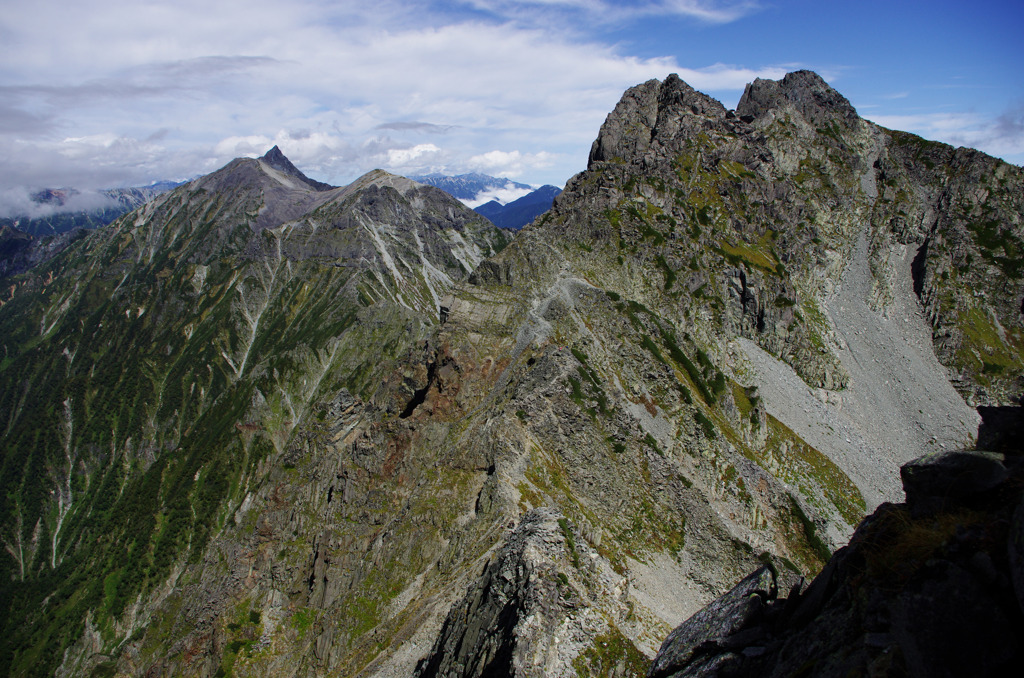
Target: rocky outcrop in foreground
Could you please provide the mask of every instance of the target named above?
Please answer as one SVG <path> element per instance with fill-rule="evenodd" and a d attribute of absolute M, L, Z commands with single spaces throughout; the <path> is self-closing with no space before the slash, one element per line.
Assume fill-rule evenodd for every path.
<path fill-rule="evenodd" d="M 558 525 L 559 514 L 550 509 L 535 509 L 526 515 L 497 558 L 489 564 L 480 580 L 471 586 L 463 602 L 452 609 L 431 654 L 417 669 L 417 676 L 519 675 L 515 667 L 529 662 L 529 654 L 553 635 L 554 628 L 529 628 L 560 617 L 551 608 L 559 606 L 558 580 L 555 575 L 555 557 L 548 551 L 562 552 L 565 538 Z"/>
<path fill-rule="evenodd" d="M 837 551 L 821 574 L 804 591 L 794 588 L 786 599 L 777 597 L 774 568 L 762 567 L 674 630 L 664 642 L 648 673 L 649 678 L 677 678 L 696 676 L 835 676 L 839 675 L 982 676 L 1010 675 L 1024 658 L 1024 459 L 1019 441 L 1014 447 L 1003 445 L 1004 452 L 961 451 L 927 455 L 902 466 L 901 474 L 907 498 L 904 504 L 883 504 L 859 526 L 849 545 Z"/>

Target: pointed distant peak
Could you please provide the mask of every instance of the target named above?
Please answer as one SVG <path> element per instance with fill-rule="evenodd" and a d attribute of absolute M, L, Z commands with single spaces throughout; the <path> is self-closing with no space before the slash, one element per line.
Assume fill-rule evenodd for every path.
<path fill-rule="evenodd" d="M 778 81 L 758 79 L 747 85 L 737 107 L 737 115 L 759 117 L 770 111 L 788 107 L 792 107 L 811 123 L 818 124 L 830 119 L 854 120 L 859 117 L 854 108 L 847 99 L 834 89 L 818 74 L 809 70 L 801 70 L 787 74 L 783 79 Z"/>
<path fill-rule="evenodd" d="M 278 145 L 274 145 L 261 159 L 268 163 L 273 165 L 275 164 L 282 163 L 290 167 L 294 167 L 280 149 Z"/>
<path fill-rule="evenodd" d="M 336 188 L 328 184 L 314 180 L 309 178 L 300 171 L 294 165 L 283 153 L 276 144 L 265 154 L 258 160 L 271 168 L 288 176 L 298 179 L 314 190 L 319 191 L 324 191 Z"/>

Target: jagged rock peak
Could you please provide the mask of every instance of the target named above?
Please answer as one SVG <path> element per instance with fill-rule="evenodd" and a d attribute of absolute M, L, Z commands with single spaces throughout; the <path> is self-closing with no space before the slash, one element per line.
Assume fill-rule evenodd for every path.
<path fill-rule="evenodd" d="M 336 187 L 311 179 L 298 170 L 275 144 L 264 156 L 262 156 L 259 160 L 273 169 L 300 180 L 315 190 L 320 191 L 330 190 Z"/>
<path fill-rule="evenodd" d="M 479 578 L 470 586 L 464 599 L 453 606 L 430 653 L 417 666 L 414 678 L 470 678 L 474 676 L 526 676 L 549 675 L 549 648 L 556 643 L 555 632 L 565 613 L 565 595 L 559 592 L 557 562 L 566 549 L 563 525 L 567 525 L 564 515 L 552 507 L 539 507 L 526 513 L 495 558 L 488 564 Z"/>
<path fill-rule="evenodd" d="M 277 145 L 275 145 L 267 151 L 261 159 L 276 168 L 282 169 L 287 168 L 296 169 L 294 166 L 283 153 Z"/>
<path fill-rule="evenodd" d="M 696 90 L 683 80 L 676 74 L 670 74 L 661 85 L 658 98 L 659 108 L 662 111 L 670 110 L 674 107 L 682 107 L 688 109 L 691 114 L 715 118 L 724 117 L 726 110 L 720 102 L 705 94 Z"/>
<path fill-rule="evenodd" d="M 818 74 L 809 70 L 801 70 L 787 74 L 783 79 L 777 81 L 757 78 L 754 82 L 747 84 L 737 107 L 737 115 L 757 118 L 770 111 L 793 106 L 807 121 L 818 124 L 827 119 L 837 119 L 851 121 L 858 118 L 857 112 L 847 99 L 834 89 Z"/>
<path fill-rule="evenodd" d="M 662 82 L 654 79 L 628 89 L 615 108 L 608 116 L 591 150 L 589 164 L 605 161 L 629 161 L 641 156 L 649 149 L 656 137 L 671 137 L 678 133 L 683 119 L 694 117 L 705 119 L 725 118 L 726 111 L 720 102 L 694 89 L 675 74 L 671 74 Z"/>

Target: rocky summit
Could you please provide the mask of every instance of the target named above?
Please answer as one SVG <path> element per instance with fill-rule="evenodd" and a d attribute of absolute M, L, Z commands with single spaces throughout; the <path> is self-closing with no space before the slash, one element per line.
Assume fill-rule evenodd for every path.
<path fill-rule="evenodd" d="M 1015 467 L 1005 456 L 950 452 L 973 448 L 981 419 L 1010 418 L 1024 389 L 1023 174 L 1015 165 L 872 125 L 816 74 L 804 71 L 749 85 L 734 112 L 673 76 L 629 89 L 601 128 L 584 171 L 571 179 L 548 212 L 511 238 L 442 192 L 378 170 L 340 189 L 312 182 L 279 153 L 235 161 L 44 257 L 18 260 L 1 308 L 2 564 L 0 664 L 11 675 L 282 676 L 665 676 L 769 670 L 827 675 L 826 666 L 925 676 L 935 665 L 902 620 L 920 617 L 921 599 L 970 581 L 981 593 L 941 618 L 977 619 L 994 599 L 1000 606 L 998 646 L 1018 631 L 1020 610 L 999 600 L 1008 590 L 998 534 L 982 526 L 989 496 L 1020 497 Z M 826 618 L 844 620 L 833 636 L 785 636 L 787 625 L 820 630 Z M 800 644 L 828 648 L 797 665 L 773 660 Z M 982 669 L 995 673 L 1016 655 L 996 652 Z M 892 578 L 918 586 L 903 599 Z"/>

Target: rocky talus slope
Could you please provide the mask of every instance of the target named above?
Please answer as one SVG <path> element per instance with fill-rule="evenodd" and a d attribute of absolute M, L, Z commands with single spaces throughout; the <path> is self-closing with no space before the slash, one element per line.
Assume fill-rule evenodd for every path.
<path fill-rule="evenodd" d="M 5 434 L 3 535 L 9 552 L 2 609 L 15 621 L 0 649 L 10 673 L 29 674 L 48 648 L 60 675 L 158 675 L 563 676 L 643 675 L 668 632 L 764 563 L 783 592 L 820 570 L 870 509 L 901 498 L 898 467 L 923 453 L 968 447 L 978 426 L 974 405 L 1005 406 L 1021 393 L 1021 285 L 1013 253 L 1021 237 L 1022 171 L 971 150 L 949 148 L 865 123 L 844 98 L 813 73 L 752 83 L 734 113 L 673 76 L 629 89 L 602 127 L 585 172 L 574 177 L 549 211 L 509 242 L 456 202 L 401 178 L 375 172 L 345 189 L 318 187 L 275 159 L 242 160 L 176 191 L 22 276 L 0 316 L 6 332 L 0 422 Z"/>
<path fill-rule="evenodd" d="M 930 454 L 904 465 L 901 470 L 906 502 L 882 505 L 860 525 L 848 545 L 836 552 L 819 576 L 804 590 L 799 585 L 780 598 L 774 570 L 761 568 L 671 632 L 648 671 L 649 678 L 716 676 L 824 676 L 847 675 L 908 676 L 1014 676 L 1024 658 L 1024 486 L 1024 452 L 1018 436 L 1000 452 L 956 451 Z"/>

